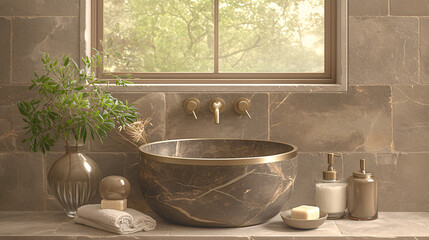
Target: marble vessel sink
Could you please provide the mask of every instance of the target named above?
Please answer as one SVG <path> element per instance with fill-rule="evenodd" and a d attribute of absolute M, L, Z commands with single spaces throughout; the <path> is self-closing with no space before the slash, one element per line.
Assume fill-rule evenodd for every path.
<path fill-rule="evenodd" d="M 298 166 L 297 157 L 297 148 L 293 145 L 269 141 L 259 140 L 224 139 L 187 139 L 156 142 L 142 146 L 138 149 L 142 158 L 139 177 L 142 192 L 145 199 L 153 211 L 166 220 L 177 224 L 206 227 L 239 227 L 259 224 L 267 221 L 279 213 L 283 208 L 292 192 Z"/>

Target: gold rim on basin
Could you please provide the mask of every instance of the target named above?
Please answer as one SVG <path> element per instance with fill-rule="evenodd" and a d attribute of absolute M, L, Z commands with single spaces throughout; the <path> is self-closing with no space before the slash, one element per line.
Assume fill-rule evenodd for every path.
<path fill-rule="evenodd" d="M 139 152 L 142 158 L 148 160 L 164 163 L 184 165 L 220 166 L 243 165 L 260 164 L 269 163 L 283 161 L 291 159 L 296 157 L 298 152 L 298 148 L 294 145 L 285 143 L 268 140 L 239 139 L 221 138 L 195 138 L 191 139 L 180 139 L 160 141 L 147 144 L 139 147 Z M 244 141 L 242 142 L 250 141 L 271 144 L 278 144 L 291 147 L 290 151 L 280 153 L 271 155 L 263 156 L 248 157 L 236 158 L 205 158 L 203 157 L 199 158 L 187 157 L 165 156 L 148 152 L 144 150 L 151 146 L 164 143 L 175 142 L 207 141 L 209 140 L 212 141 Z"/>

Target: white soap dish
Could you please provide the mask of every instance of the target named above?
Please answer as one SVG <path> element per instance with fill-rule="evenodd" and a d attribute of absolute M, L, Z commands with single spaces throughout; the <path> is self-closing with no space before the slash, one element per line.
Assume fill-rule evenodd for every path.
<path fill-rule="evenodd" d="M 328 214 L 324 212 L 320 211 L 319 218 L 317 219 L 312 220 L 296 219 L 291 218 L 291 210 L 281 211 L 280 215 L 283 220 L 284 223 L 293 228 L 300 229 L 305 229 L 305 230 L 317 228 L 325 222 L 328 216 Z"/>

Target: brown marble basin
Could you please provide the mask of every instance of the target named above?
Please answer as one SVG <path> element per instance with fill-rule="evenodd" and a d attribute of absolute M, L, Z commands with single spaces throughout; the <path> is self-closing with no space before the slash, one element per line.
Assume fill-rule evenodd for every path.
<path fill-rule="evenodd" d="M 173 140 L 157 142 L 141 146 L 139 150 L 142 157 L 140 175 L 140 182 L 143 196 L 153 211 L 166 220 L 177 224 L 206 227 L 238 227 L 259 224 L 267 221 L 279 213 L 283 208 L 291 194 L 298 167 L 297 158 L 297 148 L 292 145 L 270 141 L 256 140 L 226 139 L 188 139 L 184 140 Z"/>

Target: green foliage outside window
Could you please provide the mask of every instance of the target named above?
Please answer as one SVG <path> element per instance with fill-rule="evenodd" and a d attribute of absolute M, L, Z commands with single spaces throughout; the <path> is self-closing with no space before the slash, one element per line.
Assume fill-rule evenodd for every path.
<path fill-rule="evenodd" d="M 105 72 L 214 72 L 214 65 L 214 5 L 213 0 L 104 0 L 104 40 L 103 44 Z M 219 72 L 324 72 L 324 0 L 219 0 Z"/>

